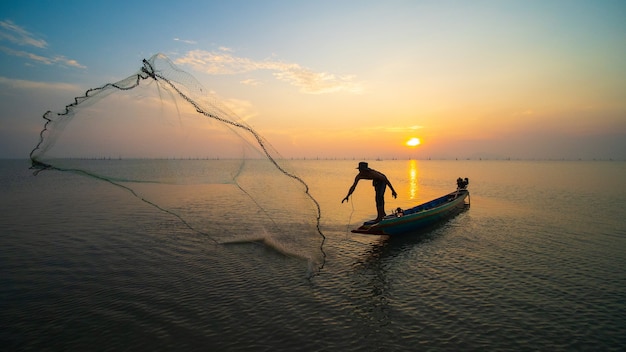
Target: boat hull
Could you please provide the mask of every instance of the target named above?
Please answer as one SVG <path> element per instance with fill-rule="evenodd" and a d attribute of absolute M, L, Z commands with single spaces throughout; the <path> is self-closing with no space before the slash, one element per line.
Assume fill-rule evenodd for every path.
<path fill-rule="evenodd" d="M 436 199 L 409 209 L 405 210 L 403 216 L 390 215 L 386 217 L 381 221 L 377 223 L 369 221 L 365 223 L 357 229 L 351 231 L 357 233 L 379 235 L 398 235 L 418 232 L 450 217 L 456 214 L 462 209 L 467 206 L 466 200 L 469 200 L 469 191 L 465 189 L 461 189 Z"/>

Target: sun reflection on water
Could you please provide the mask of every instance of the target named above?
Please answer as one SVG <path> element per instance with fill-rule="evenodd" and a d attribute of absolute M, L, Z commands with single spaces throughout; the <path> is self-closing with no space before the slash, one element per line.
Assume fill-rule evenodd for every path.
<path fill-rule="evenodd" d="M 415 160 L 410 160 L 409 167 L 409 198 L 412 200 L 416 198 L 417 197 L 418 185 L 417 175 L 418 175 L 417 161 Z"/>

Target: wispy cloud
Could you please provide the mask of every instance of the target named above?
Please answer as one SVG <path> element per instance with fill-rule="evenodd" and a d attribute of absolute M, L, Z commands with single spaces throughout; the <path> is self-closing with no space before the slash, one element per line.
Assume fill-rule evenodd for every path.
<path fill-rule="evenodd" d="M 28 31 L 9 20 L 0 21 L 0 41 L 6 41 L 10 43 L 21 47 L 41 49 L 47 49 L 48 43 L 44 40 L 36 37 Z M 62 55 L 48 55 L 38 54 L 20 49 L 11 48 L 4 46 L 0 46 L 0 50 L 8 55 L 25 58 L 38 63 L 49 65 L 58 65 L 79 68 L 87 68 L 74 59 L 69 59 Z"/>
<path fill-rule="evenodd" d="M 12 21 L 8 20 L 0 21 L 0 39 L 9 41 L 15 44 L 23 46 L 31 46 L 39 48 L 46 48 L 48 45 L 46 41 L 42 39 L 37 39 L 30 33 L 21 27 L 16 25 Z"/>
<path fill-rule="evenodd" d="M 12 56 L 21 57 L 27 58 L 33 61 L 48 65 L 59 64 L 66 66 L 74 67 L 79 68 L 86 68 L 85 66 L 80 64 L 75 60 L 69 59 L 65 57 L 60 55 L 51 57 L 47 57 L 24 51 L 16 50 L 10 48 L 4 47 L 0 47 L 0 51 Z"/>
<path fill-rule="evenodd" d="M 39 89 L 55 91 L 59 91 L 60 90 L 72 92 L 80 91 L 82 88 L 76 85 L 64 83 L 58 83 L 42 82 L 25 80 L 13 79 L 8 78 L 0 76 L 0 87 L 7 87 L 13 89 L 21 89 L 26 90 Z"/>
<path fill-rule="evenodd" d="M 187 65 L 198 71 L 216 75 L 228 75 L 248 73 L 258 71 L 270 71 L 276 79 L 286 82 L 299 88 L 303 93 L 318 94 L 345 91 L 353 93 L 360 93 L 363 89 L 360 83 L 355 82 L 355 75 L 339 75 L 323 72 L 317 72 L 294 63 L 288 63 L 280 61 L 268 60 L 258 61 L 243 57 L 239 57 L 232 54 L 229 48 L 220 48 L 220 50 L 211 52 L 202 50 L 189 51 L 186 55 L 177 59 L 175 63 Z"/>
<path fill-rule="evenodd" d="M 193 45 L 197 44 L 197 42 L 193 40 L 179 39 L 181 38 L 174 38 L 174 41 L 178 41 L 183 43 Z"/>
<path fill-rule="evenodd" d="M 256 116 L 258 112 L 254 111 L 254 105 L 248 101 L 237 99 L 228 99 L 223 102 L 226 107 L 231 111 L 238 117 L 245 121 Z"/>
<path fill-rule="evenodd" d="M 8 55 L 27 58 L 31 60 L 46 64 L 51 64 L 51 63 L 50 59 L 36 54 L 24 51 L 11 49 L 11 48 L 4 47 L 0 47 L 1 51 Z"/>
<path fill-rule="evenodd" d="M 248 79 L 240 81 L 241 84 L 252 86 L 256 86 L 261 85 L 261 82 L 255 79 Z"/>

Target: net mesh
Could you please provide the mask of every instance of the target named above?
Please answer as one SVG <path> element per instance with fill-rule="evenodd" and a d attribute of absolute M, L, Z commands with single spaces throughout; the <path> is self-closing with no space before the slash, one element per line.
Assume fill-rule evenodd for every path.
<path fill-rule="evenodd" d="M 310 268 L 322 269 L 325 261 L 323 246 L 325 237 L 320 228 L 320 205 L 310 194 L 306 183 L 262 136 L 205 89 L 193 76 L 175 66 L 165 55 L 158 54 L 144 61 L 138 72 L 122 80 L 90 89 L 59 111 L 48 111 L 42 116 L 45 121 L 39 141 L 29 155 L 36 175 L 44 170 L 71 172 L 106 182 L 126 190 L 132 195 L 174 217 L 196 232 L 219 244 L 255 241 L 270 245 L 288 255 L 307 259 Z"/>

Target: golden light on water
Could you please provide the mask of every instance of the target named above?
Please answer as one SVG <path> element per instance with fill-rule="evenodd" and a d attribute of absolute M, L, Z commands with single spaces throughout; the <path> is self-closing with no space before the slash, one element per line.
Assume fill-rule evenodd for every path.
<path fill-rule="evenodd" d="M 421 142 L 420 142 L 419 138 L 414 138 L 416 137 L 409 139 L 406 143 L 407 146 L 414 147 L 420 145 Z"/>
<path fill-rule="evenodd" d="M 409 198 L 412 200 L 416 198 L 417 197 L 418 187 L 418 174 L 417 161 L 415 160 L 410 160 L 409 167 Z"/>

